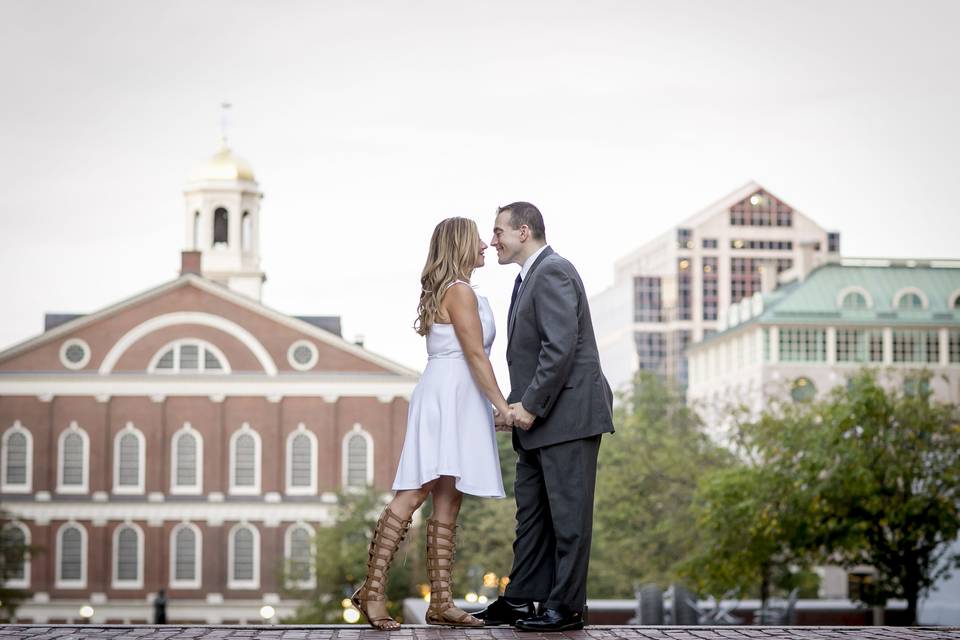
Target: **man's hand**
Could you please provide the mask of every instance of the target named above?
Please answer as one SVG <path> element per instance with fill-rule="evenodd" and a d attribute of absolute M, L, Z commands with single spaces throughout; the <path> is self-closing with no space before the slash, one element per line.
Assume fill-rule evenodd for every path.
<path fill-rule="evenodd" d="M 495 431 L 500 432 L 511 432 L 514 424 L 514 414 L 512 410 L 505 415 L 495 412 L 494 417 Z"/>
<path fill-rule="evenodd" d="M 529 430 L 532 426 L 536 416 L 525 409 L 519 401 L 511 405 L 511 413 L 514 418 L 514 426 L 521 428 L 525 431 Z"/>

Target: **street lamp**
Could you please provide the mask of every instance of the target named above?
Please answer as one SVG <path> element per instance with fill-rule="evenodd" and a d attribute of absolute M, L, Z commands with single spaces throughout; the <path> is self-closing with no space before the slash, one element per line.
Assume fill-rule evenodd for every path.
<path fill-rule="evenodd" d="M 79 610 L 79 614 L 83 620 L 84 623 L 89 623 L 95 612 L 92 606 L 88 605 L 83 605 Z"/>
<path fill-rule="evenodd" d="M 260 608 L 259 614 L 263 619 L 265 623 L 271 623 L 274 617 L 276 612 L 274 608 L 270 605 L 265 605 Z"/>

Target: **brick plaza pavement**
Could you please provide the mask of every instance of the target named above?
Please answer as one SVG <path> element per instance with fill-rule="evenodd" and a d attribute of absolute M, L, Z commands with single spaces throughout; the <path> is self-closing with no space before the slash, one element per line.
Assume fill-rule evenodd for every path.
<path fill-rule="evenodd" d="M 774 639 L 797 640 L 924 640 L 941 639 L 960 640 L 960 628 L 932 627 L 738 627 L 731 626 L 713 627 L 591 626 L 583 631 L 538 634 L 519 632 L 507 627 L 480 629 L 458 629 L 408 625 L 397 631 L 383 632 L 359 625 L 333 626 L 205 626 L 153 625 L 117 626 L 82 625 L 2 625 L 0 629 L 0 640 L 759 640 Z"/>

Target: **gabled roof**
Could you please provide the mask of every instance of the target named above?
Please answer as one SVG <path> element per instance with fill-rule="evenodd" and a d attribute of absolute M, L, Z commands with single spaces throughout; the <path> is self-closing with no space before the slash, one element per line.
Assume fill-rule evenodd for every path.
<path fill-rule="evenodd" d="M 400 376 L 419 377 L 419 372 L 371 352 L 307 321 L 282 313 L 254 300 L 195 274 L 188 273 L 168 282 L 147 290 L 90 314 L 78 316 L 59 325 L 33 338 L 26 340 L 0 352 L 0 362 L 39 346 L 136 305 L 184 286 L 192 286 L 244 308 L 313 338 L 322 343 L 347 352 L 356 357 L 372 363 Z"/>
<path fill-rule="evenodd" d="M 829 263 L 816 268 L 802 281 L 793 281 L 762 297 L 761 311 L 748 319 L 732 326 L 698 343 L 703 344 L 755 324 L 858 326 L 943 326 L 960 327 L 960 310 L 952 306 L 960 296 L 960 261 L 930 260 L 845 259 L 839 263 Z M 894 302 L 902 293 L 915 292 L 927 303 L 925 309 L 899 309 Z M 841 303 L 844 296 L 853 292 L 863 295 L 869 304 L 867 309 L 845 309 Z"/>

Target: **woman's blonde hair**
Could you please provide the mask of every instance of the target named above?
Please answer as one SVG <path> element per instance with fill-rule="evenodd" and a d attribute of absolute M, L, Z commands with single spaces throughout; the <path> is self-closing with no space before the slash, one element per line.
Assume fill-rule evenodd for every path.
<path fill-rule="evenodd" d="M 418 317 L 413 326 L 419 335 L 426 336 L 435 322 L 441 300 L 449 285 L 458 279 L 468 281 L 476 265 L 480 241 L 478 229 L 474 221 L 466 218 L 453 217 L 441 221 L 435 228 L 431 237 L 427 259 L 421 275 L 421 293 L 418 308 Z"/>

